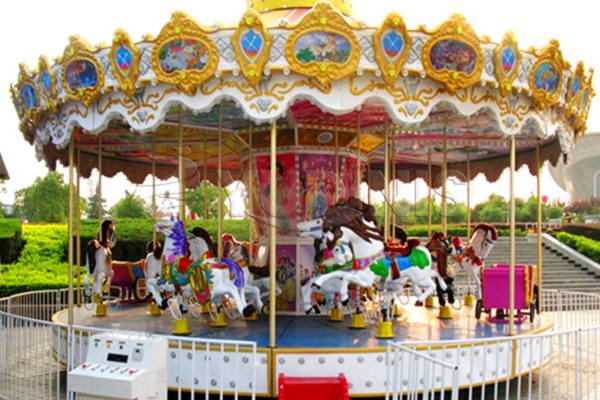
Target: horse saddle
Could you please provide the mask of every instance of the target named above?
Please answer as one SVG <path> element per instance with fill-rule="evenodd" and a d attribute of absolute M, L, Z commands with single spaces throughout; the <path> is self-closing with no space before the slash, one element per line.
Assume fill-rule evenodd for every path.
<path fill-rule="evenodd" d="M 407 240 L 405 245 L 395 241 L 388 241 L 387 247 L 386 251 L 388 255 L 393 256 L 400 256 L 404 257 L 408 256 L 411 252 L 413 248 L 419 246 L 421 243 L 419 239 L 415 238 L 412 238 Z"/>
<path fill-rule="evenodd" d="M 266 267 L 249 266 L 248 268 L 251 273 L 256 277 L 261 278 L 269 277 L 270 275 L 270 268 Z"/>
<path fill-rule="evenodd" d="M 179 273 L 184 274 L 188 271 L 189 267 L 194 261 L 194 260 L 184 257 L 180 257 L 177 264 L 177 269 Z"/>

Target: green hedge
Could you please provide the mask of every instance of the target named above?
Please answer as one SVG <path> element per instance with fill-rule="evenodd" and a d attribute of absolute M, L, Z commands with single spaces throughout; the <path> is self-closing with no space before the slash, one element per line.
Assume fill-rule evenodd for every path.
<path fill-rule="evenodd" d="M 600 263 L 600 242 L 586 237 L 575 235 L 569 233 L 563 232 L 559 232 L 556 236 L 558 240 L 582 254 L 586 256 L 591 259 L 597 263 Z"/>
<path fill-rule="evenodd" d="M 17 219 L 0 219 L 0 264 L 4 264 L 13 263 L 17 261 L 23 245 L 21 220 Z"/>
<path fill-rule="evenodd" d="M 152 239 L 153 229 L 154 223 L 148 219 L 120 219 L 115 221 L 117 243 L 113 250 L 113 260 L 126 261 L 136 261 L 145 257 L 146 253 L 146 243 Z M 223 220 L 222 232 L 232 234 L 239 240 L 246 241 L 249 237 L 249 220 Z M 88 242 L 96 237 L 98 230 L 99 224 L 98 220 L 86 220 L 81 222 L 81 254 L 80 265 L 84 265 L 85 261 L 85 249 Z M 206 229 L 215 241 L 217 237 L 217 220 L 209 220 L 208 225 Z M 186 228 L 189 232 L 194 227 L 198 226 L 204 228 L 204 221 L 194 220 L 188 220 L 186 223 Z M 160 242 L 164 242 L 165 236 L 159 233 L 157 237 Z M 67 259 L 66 252 L 69 249 L 65 249 L 65 259 Z"/>
<path fill-rule="evenodd" d="M 405 227 L 406 230 L 409 236 L 424 237 L 428 236 L 429 229 L 427 225 L 415 225 Z M 449 225 L 447 228 L 447 236 L 454 236 L 467 237 L 467 227 L 460 225 Z M 499 236 L 510 236 L 510 229 L 503 226 L 505 225 L 498 226 L 498 224 L 492 224 L 497 228 Z M 526 232 L 522 230 L 517 227 L 516 232 L 516 236 L 525 236 Z M 439 225 L 432 225 L 432 231 L 441 231 L 442 227 Z M 471 225 L 471 234 L 473 229 L 476 224 Z"/>
<path fill-rule="evenodd" d="M 593 224 L 569 224 L 563 225 L 563 231 L 574 235 L 583 236 L 594 240 L 600 242 L 600 223 Z"/>
<path fill-rule="evenodd" d="M 67 244 L 67 230 L 65 225 L 23 225 L 23 238 L 25 243 L 17 263 L 2 265 L 2 276 L 0 280 L 0 298 L 25 291 L 62 288 L 68 286 L 68 264 L 65 256 L 64 249 Z"/>

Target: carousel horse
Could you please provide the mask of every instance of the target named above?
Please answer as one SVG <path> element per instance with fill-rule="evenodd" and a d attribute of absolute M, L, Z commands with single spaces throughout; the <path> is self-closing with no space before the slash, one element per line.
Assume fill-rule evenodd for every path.
<path fill-rule="evenodd" d="M 435 272 L 445 283 L 447 287 L 444 291 L 439 283 L 439 279 L 436 279 L 436 286 L 437 294 L 440 306 L 446 306 L 446 295 L 447 297 L 447 302 L 451 304 L 455 302 L 454 288 L 453 285 L 455 274 L 455 268 L 448 265 L 448 259 L 451 255 L 453 248 L 449 241 L 442 232 L 434 232 L 425 246 L 430 252 L 432 256 L 433 268 Z"/>
<path fill-rule="evenodd" d="M 389 289 L 395 292 L 403 288 L 408 279 L 412 281 L 413 290 L 419 301 L 423 301 L 435 291 L 435 284 L 432 278 L 430 253 L 424 246 L 418 245 L 397 254 L 386 254 L 381 230 L 377 227 L 374 207 L 352 196 L 347 202 L 341 201 L 327 210 L 323 224 L 323 229 L 327 238 L 327 246 L 331 249 L 340 241 L 347 241 L 352 247 L 355 259 L 351 271 L 342 278 L 342 301 L 347 300 L 347 289 L 348 283 L 355 283 L 358 287 L 369 288 L 377 278 L 384 281 L 384 288 Z M 445 284 L 441 280 L 440 284 L 445 290 Z M 426 287 L 425 291 L 421 291 L 421 287 Z"/>
<path fill-rule="evenodd" d="M 98 304 L 102 302 L 103 289 L 103 280 L 106 279 L 106 285 L 110 288 L 110 283 L 113 277 L 111 248 L 116 244 L 116 240 L 114 224 L 111 220 L 104 220 L 101 225 L 100 230 L 96 239 L 89 242 L 87 246 L 86 263 L 87 273 L 84 279 L 85 296 L 93 297 L 94 301 Z M 93 280 L 93 286 L 90 290 L 90 280 Z"/>
<path fill-rule="evenodd" d="M 452 258 L 457 265 L 466 272 L 475 282 L 477 289 L 477 299 L 481 299 L 481 290 L 480 271 L 484 264 L 484 260 L 489 254 L 495 243 L 498 238 L 498 233 L 495 227 L 489 224 L 482 223 L 475 226 L 471 238 L 466 246 L 463 245 L 459 237 L 454 237 L 452 242 L 453 248 Z"/>
<path fill-rule="evenodd" d="M 326 238 L 322 229 L 323 218 L 318 218 L 313 220 L 301 222 L 297 224 L 297 229 L 301 237 L 310 237 L 314 238 L 315 257 L 314 261 L 317 266 L 316 271 L 316 276 L 306 279 L 301 289 L 302 293 L 303 305 L 305 313 L 308 314 L 312 311 L 318 314 L 321 312 L 317 304 L 313 305 L 311 301 L 313 293 L 318 293 L 323 296 L 323 300 L 320 305 L 333 305 L 336 293 L 340 293 L 343 274 L 336 272 L 352 266 L 354 260 L 354 256 L 349 246 L 349 243 L 341 241 L 334 246 L 333 251 L 329 250 L 326 246 Z"/>
<path fill-rule="evenodd" d="M 224 234 L 223 239 L 225 244 L 224 249 L 224 253 L 226 257 L 236 262 L 240 267 L 244 274 L 244 291 L 243 295 L 252 298 L 259 310 L 263 310 L 263 300 L 269 298 L 270 292 L 270 281 L 269 276 L 256 275 L 251 272 L 251 269 L 258 268 L 250 266 L 250 253 L 249 248 L 250 244 L 246 242 L 239 242 L 231 234 Z M 276 282 L 276 296 L 280 295 L 282 290 Z M 265 268 L 257 267 L 261 270 Z"/>
<path fill-rule="evenodd" d="M 165 256 L 161 278 L 148 281 L 148 287 L 156 302 L 163 310 L 170 304 L 159 292 L 164 291 L 176 293 L 181 306 L 185 309 L 185 305 L 190 298 L 193 302 L 205 305 L 210 302 L 216 304 L 218 313 L 221 307 L 221 300 L 226 296 L 234 300 L 238 312 L 246 318 L 255 312 L 255 306 L 247 305 L 245 299 L 240 294 L 244 286 L 244 279 L 243 272 L 236 262 L 226 258 L 213 258 L 212 254 L 216 254 L 216 248 L 209 235 L 204 229 L 197 227 L 192 230 L 193 237 L 188 241 L 182 222 L 178 220 L 173 226 L 165 242 L 164 251 Z M 233 275 L 233 281 L 229 275 Z"/>

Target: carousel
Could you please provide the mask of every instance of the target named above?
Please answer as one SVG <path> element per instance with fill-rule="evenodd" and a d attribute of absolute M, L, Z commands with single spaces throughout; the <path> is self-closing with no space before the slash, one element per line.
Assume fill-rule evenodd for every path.
<path fill-rule="evenodd" d="M 117 29 L 110 45 L 93 46 L 75 35 L 54 64 L 43 55 L 33 72 L 23 64 L 11 92 L 24 137 L 52 170 L 60 163 L 69 167 L 70 198 L 75 198 L 75 183 L 97 168 L 102 178 L 123 172 L 132 184 L 140 184 L 150 175 L 156 179 L 179 179 L 179 216 L 186 216 L 185 192 L 208 180 L 220 188 L 241 180 L 247 190 L 247 217 L 251 222 L 249 246 L 224 233 L 220 217 L 215 239 L 201 229 L 188 229 L 175 217 L 158 241 L 165 241 L 158 272 L 145 280 L 154 299 L 148 312 L 148 304 L 123 304 L 114 312 L 103 298 L 101 285 L 114 237 L 109 223 L 104 225 L 89 258 L 96 261 L 86 279 L 93 310 L 77 307 L 74 293 L 69 307 L 54 318 L 69 324 L 109 327 L 118 322 L 122 330 L 256 341 L 263 361 L 257 368 L 257 394 L 275 396 L 277 375 L 308 376 L 342 371 L 348 379 L 351 395 L 379 395 L 385 392 L 386 377 L 379 368 L 360 369 L 361 364 L 383 366 L 387 341 L 424 341 L 508 336 L 550 330 L 553 322 L 539 308 L 542 260 L 535 267 L 514 265 L 514 173 L 525 164 L 538 178 L 538 204 L 540 200 L 539 174 L 544 161 L 567 160 L 577 138 L 584 133 L 593 90 L 592 71 L 564 60 L 557 39 L 538 49 L 520 50 L 516 35 L 508 31 L 498 44 L 475 32 L 462 15 L 454 14 L 434 28 L 408 29 L 401 15 L 392 11 L 378 27 L 368 26 L 352 15 L 351 0 L 247 0 L 247 11 L 235 22 L 206 27 L 184 12 L 175 12 L 158 34 L 134 43 L 125 30 Z M 491 297 L 481 291 L 479 268 L 497 237 L 496 229 L 484 223 L 473 227 L 468 214 L 468 244 L 447 239 L 446 182 L 452 176 L 467 184 L 479 173 L 495 182 L 507 167 L 511 174 L 511 251 L 497 278 L 507 289 L 500 307 L 506 311 L 506 321 L 479 319 Z M 431 190 L 439 187 L 443 230 L 422 243 L 393 228 L 391 205 L 394 201 L 393 182 L 413 182 L 419 178 L 428 184 L 431 216 Z M 466 270 L 477 285 L 460 307 L 452 308 L 451 278 L 438 267 L 446 261 Z M 371 190 L 383 191 L 386 204 L 378 222 L 371 203 Z M 75 219 L 69 212 L 69 260 L 73 260 Z M 413 305 L 416 300 L 427 303 L 436 291 L 441 296 L 434 308 Z M 503 371 L 508 379 L 516 373 L 508 364 Z M 521 308 L 529 311 L 530 320 L 522 318 Z"/>

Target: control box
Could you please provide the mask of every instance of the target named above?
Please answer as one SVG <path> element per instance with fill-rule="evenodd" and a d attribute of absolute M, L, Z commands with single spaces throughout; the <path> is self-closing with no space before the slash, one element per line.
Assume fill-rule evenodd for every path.
<path fill-rule="evenodd" d="M 75 394 L 75 399 L 86 400 L 136 399 L 141 400 L 167 400 L 167 357 L 168 341 L 163 338 L 129 335 L 121 333 L 109 333 L 90 336 L 88 344 L 88 350 L 85 362 L 68 373 L 68 379 L 69 392 Z"/>

